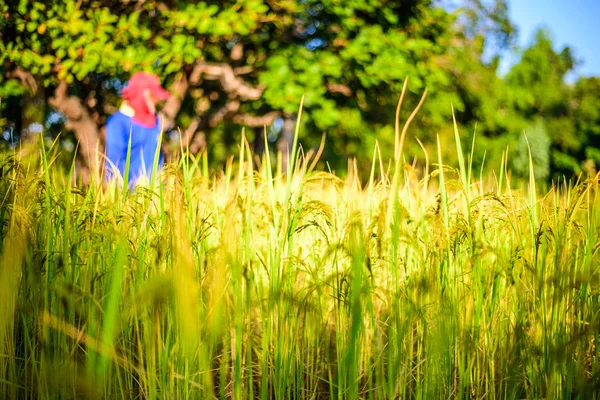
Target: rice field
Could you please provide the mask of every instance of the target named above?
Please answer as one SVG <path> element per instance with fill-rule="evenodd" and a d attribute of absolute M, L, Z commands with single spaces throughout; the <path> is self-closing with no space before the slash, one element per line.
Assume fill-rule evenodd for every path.
<path fill-rule="evenodd" d="M 72 398 L 149 399 L 445 399 L 600 398 L 599 308 L 600 188 L 597 176 L 554 184 L 546 193 L 538 193 L 533 173 L 525 185 L 512 184 L 506 162 L 497 170 L 475 171 L 457 139 L 458 166 L 445 165 L 439 154 L 423 154 L 419 169 L 402 163 L 406 131 L 397 124 L 395 156 L 390 169 L 375 147 L 369 181 L 361 182 L 352 160 L 344 180 L 315 168 L 318 152 L 302 153 L 295 139 L 287 172 L 266 152 L 258 166 L 243 138 L 238 153 L 220 173 L 209 173 L 206 156 L 186 156 L 165 168 L 158 183 L 128 192 L 94 183 L 83 190 L 72 185 L 72 172 L 56 167 L 57 147 L 39 149 L 39 158 L 7 154 L 0 161 L 0 227 L 2 234 L 0 272 L 0 397 L 14 399 L 68 399 Z"/>

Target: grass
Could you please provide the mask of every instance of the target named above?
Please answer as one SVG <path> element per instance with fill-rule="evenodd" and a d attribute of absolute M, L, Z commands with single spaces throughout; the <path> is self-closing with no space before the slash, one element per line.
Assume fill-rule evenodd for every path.
<path fill-rule="evenodd" d="M 539 398 L 599 398 L 599 289 L 600 207 L 598 177 L 554 185 L 547 194 L 537 194 L 533 172 L 529 185 L 517 190 L 504 163 L 498 175 L 473 171 L 469 155 L 463 155 L 457 126 L 455 130 L 459 169 L 444 164 L 439 151 L 437 164 L 415 171 L 401 163 L 404 134 L 397 122 L 394 170 L 387 174 L 376 147 L 369 182 L 363 186 L 351 161 L 345 180 L 314 169 L 315 153 L 292 158 L 288 172 L 272 169 L 268 152 L 257 167 L 243 138 L 239 155 L 219 174 L 209 175 L 205 156 L 184 158 L 164 169 L 160 185 L 125 193 L 95 184 L 84 190 L 71 186 L 69 175 L 55 166 L 56 150 L 42 149 L 40 160 L 20 159 L 16 154 L 4 156 L 0 169 L 0 220 L 3 237 L 0 261 L 0 397 L 52 399 L 79 398 L 162 398 L 308 399 L 473 398 L 502 399 Z M 292 154 L 303 154 L 295 140 Z"/>

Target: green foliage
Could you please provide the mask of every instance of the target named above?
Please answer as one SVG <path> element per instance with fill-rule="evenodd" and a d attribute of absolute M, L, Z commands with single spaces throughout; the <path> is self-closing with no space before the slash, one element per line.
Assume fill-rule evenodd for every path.
<path fill-rule="evenodd" d="M 572 152 L 576 157 L 588 159 L 593 161 L 595 165 L 595 169 L 600 169 L 600 159 L 598 151 L 600 147 L 600 78 L 595 77 L 589 78 L 582 77 L 576 84 L 573 90 L 572 98 L 575 105 L 572 116 L 575 134 L 571 136 L 576 145 L 572 147 Z"/>
<path fill-rule="evenodd" d="M 449 48 L 454 16 L 430 0 L 392 1 L 309 1 L 251 0 L 186 3 L 179 2 L 103 1 L 66 0 L 8 3 L 3 6 L 2 21 L 3 31 L 0 45 L 0 96 L 21 95 L 24 84 L 10 74 L 17 68 L 31 74 L 38 85 L 53 88 L 61 79 L 72 85 L 72 92 L 84 97 L 93 96 L 100 122 L 105 118 L 107 105 L 114 110 L 115 104 L 105 104 L 98 87 L 112 87 L 112 78 L 126 79 L 135 70 L 151 70 L 163 76 L 167 82 L 189 74 L 198 62 L 214 63 L 248 71 L 239 76 L 247 85 L 265 88 L 259 99 L 248 99 L 226 90 L 209 79 L 198 81 L 185 98 L 179 123 L 189 123 L 204 103 L 209 103 L 209 115 L 232 101 L 241 101 L 238 112 L 255 115 L 276 111 L 287 117 L 295 113 L 303 95 L 310 143 L 318 143 L 322 132 L 333 130 L 342 142 L 349 131 L 340 129 L 342 109 L 352 110 L 362 125 L 391 126 L 394 116 L 380 111 L 395 103 L 405 78 L 411 77 L 410 91 L 420 94 L 426 86 L 431 93 L 444 93 L 450 81 L 441 59 Z M 432 116 L 430 123 L 439 124 L 443 119 Z M 352 153 L 364 157 L 367 152 Z M 228 129 L 224 134 L 233 135 Z"/>
<path fill-rule="evenodd" d="M 518 154 L 513 161 L 517 174 L 526 177 L 528 173 L 528 157 L 523 132 L 529 132 L 526 136 L 534 135 L 533 142 L 540 140 L 539 145 L 532 145 L 532 152 L 536 168 L 536 176 L 541 179 L 572 175 L 581 172 L 583 164 L 592 161 L 597 165 L 595 149 L 600 144 L 593 141 L 593 131 L 596 127 L 595 111 L 600 88 L 594 85 L 594 78 L 589 79 L 583 78 L 574 86 L 565 83 L 565 76 L 573 70 L 577 63 L 568 47 L 559 50 L 555 49 L 548 31 L 542 29 L 536 33 L 530 46 L 523 50 L 520 60 L 513 66 L 504 78 L 498 78 L 494 61 L 488 67 L 477 61 L 482 58 L 476 46 L 455 51 L 457 80 L 456 89 L 461 94 L 457 109 L 461 111 L 458 118 L 471 129 L 476 129 L 482 144 L 480 150 L 486 151 L 486 160 L 496 166 L 500 164 L 501 149 L 508 147 Z M 476 164 L 484 158 L 481 153 L 474 156 Z M 550 150 L 545 146 L 549 140 Z"/>
<path fill-rule="evenodd" d="M 520 61 L 509 72 L 506 79 L 512 90 L 512 100 L 515 105 L 516 109 L 524 113 L 527 118 L 533 115 L 539 115 L 546 116 L 556 111 L 566 102 L 564 79 L 566 73 L 573 69 L 573 61 L 569 55 L 568 47 L 564 49 L 560 54 L 555 52 L 548 32 L 540 29 L 536 34 L 533 45 L 525 50 Z"/>
<path fill-rule="evenodd" d="M 573 97 L 578 104 L 574 113 L 576 128 L 580 135 L 598 145 L 600 138 L 600 77 L 587 78 L 583 77 L 575 85 Z"/>
<path fill-rule="evenodd" d="M 550 176 L 550 155 L 551 141 L 549 137 L 543 120 L 537 119 L 534 123 L 527 128 L 521 138 L 516 142 L 516 146 L 511 155 L 513 169 L 516 174 L 524 178 L 529 177 L 530 150 L 531 148 L 531 156 L 533 163 L 535 178 L 544 181 Z"/>
<path fill-rule="evenodd" d="M 340 79 L 342 66 L 340 60 L 331 54 L 311 51 L 303 47 L 297 48 L 288 48 L 269 58 L 266 65 L 266 71 L 260 75 L 260 83 L 266 87 L 264 98 L 265 102 L 275 108 L 291 114 L 297 110 L 303 95 L 305 95 L 305 105 L 310 110 L 320 109 L 323 118 L 318 125 L 322 129 L 330 127 L 337 119 L 334 108 L 335 102 L 323 98 L 328 93 L 325 84 L 328 79 Z M 327 120 L 327 111 L 334 111 Z"/>
<path fill-rule="evenodd" d="M 301 96 L 305 95 L 305 108 L 317 132 L 333 129 L 343 137 L 346 132 L 339 130 L 342 116 L 341 107 L 356 110 L 362 119 L 371 124 L 391 124 L 394 117 L 380 110 L 387 105 L 395 104 L 405 78 L 410 77 L 411 83 L 410 88 L 415 93 L 421 93 L 425 87 L 442 92 L 448 82 L 446 73 L 438 60 L 449 47 L 449 29 L 452 19 L 451 15 L 425 1 L 418 7 L 405 2 L 350 1 L 343 4 L 336 2 L 311 1 L 297 19 L 303 24 L 298 40 L 281 47 L 267 61 L 265 71 L 260 74 L 259 82 L 266 87 L 264 99 L 268 106 L 291 113 L 297 109 Z M 341 85 L 351 93 L 349 98 L 331 89 L 335 85 Z M 439 31 L 439 36 L 430 34 Z"/>
<path fill-rule="evenodd" d="M 506 79 L 510 89 L 510 101 L 520 116 L 530 122 L 540 118 L 544 120 L 545 129 L 551 141 L 551 152 L 550 169 L 553 175 L 580 173 L 583 163 L 590 161 L 597 166 L 600 161 L 596 151 L 600 142 L 595 140 L 599 121 L 598 117 L 600 90 L 596 78 L 582 78 L 573 86 L 565 84 L 565 75 L 575 67 L 576 62 L 570 49 L 566 47 L 559 51 L 555 50 L 548 31 L 540 30 L 536 35 L 531 46 L 524 51 L 521 61 L 512 68 Z M 539 149 L 532 147 L 534 155 Z M 545 148 L 539 152 L 545 153 Z"/>

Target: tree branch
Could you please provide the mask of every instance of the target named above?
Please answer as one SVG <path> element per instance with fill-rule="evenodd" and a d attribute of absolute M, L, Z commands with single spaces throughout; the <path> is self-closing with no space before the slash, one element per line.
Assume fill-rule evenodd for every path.
<path fill-rule="evenodd" d="M 238 114 L 232 117 L 232 121 L 236 123 L 250 127 L 259 127 L 268 126 L 272 124 L 275 119 L 281 116 L 281 112 L 273 111 L 261 116 L 257 116 L 249 114 Z"/>
<path fill-rule="evenodd" d="M 27 71 L 25 71 L 19 67 L 18 67 L 13 70 L 7 72 L 7 77 L 10 79 L 16 79 L 20 80 L 21 84 L 27 88 L 33 93 L 36 93 L 38 88 L 37 82 L 31 73 Z"/>
<path fill-rule="evenodd" d="M 239 110 L 240 102 L 236 100 L 229 100 L 224 106 L 220 108 L 213 114 L 209 117 L 209 121 L 208 123 L 209 127 L 213 128 L 219 123 Z"/>
<path fill-rule="evenodd" d="M 54 96 L 49 98 L 48 104 L 62 113 L 68 118 L 70 122 L 75 122 L 81 120 L 83 113 L 83 106 L 80 99 L 74 96 L 69 96 L 67 92 L 68 86 L 65 81 L 60 81 L 54 92 Z"/>
<path fill-rule="evenodd" d="M 187 128 L 183 133 L 183 135 L 181 139 L 185 148 L 188 148 L 190 144 L 191 140 L 197 132 L 201 122 L 201 118 L 199 117 L 195 117 Z"/>
<path fill-rule="evenodd" d="M 160 113 L 160 115 L 165 130 L 171 130 L 175 125 L 175 119 L 181 107 L 184 98 L 190 85 L 190 83 L 185 73 L 182 73 L 180 77 L 174 81 L 169 90 L 171 93 L 171 97 L 167 99 Z"/>
<path fill-rule="evenodd" d="M 353 92 L 352 91 L 348 86 L 340 84 L 330 83 L 326 85 L 327 90 L 331 93 L 339 93 L 343 95 L 348 97 L 352 96 Z"/>
<path fill-rule="evenodd" d="M 254 71 L 254 67 L 250 66 L 242 66 L 244 67 L 239 67 L 233 68 L 233 72 L 237 75 L 245 75 L 250 73 Z"/>
<path fill-rule="evenodd" d="M 207 63 L 199 62 L 195 66 L 191 76 L 198 80 L 201 75 L 204 74 L 206 79 L 213 80 L 219 80 L 224 91 L 236 97 L 239 97 L 245 100 L 255 100 L 260 98 L 264 90 L 263 86 L 255 87 L 250 85 L 236 75 L 232 67 L 226 64 Z"/>
<path fill-rule="evenodd" d="M 210 80 L 219 80 L 222 88 L 228 98 L 226 104 L 211 114 L 204 117 L 195 117 L 182 135 L 183 145 L 191 151 L 204 145 L 200 144 L 205 142 L 203 131 L 216 126 L 225 119 L 230 119 L 237 123 L 246 125 L 250 127 L 270 125 L 280 114 L 273 112 L 261 117 L 247 114 L 236 114 L 240 107 L 240 100 L 256 100 L 262 95 L 264 87 L 254 87 L 243 80 L 237 74 L 246 74 L 252 72 L 252 66 L 239 67 L 234 70 L 231 66 L 226 64 L 206 63 L 202 61 L 198 61 L 189 75 L 188 87 L 197 85 L 202 78 Z M 197 100 L 196 108 L 199 114 L 207 110 L 201 98 Z"/>

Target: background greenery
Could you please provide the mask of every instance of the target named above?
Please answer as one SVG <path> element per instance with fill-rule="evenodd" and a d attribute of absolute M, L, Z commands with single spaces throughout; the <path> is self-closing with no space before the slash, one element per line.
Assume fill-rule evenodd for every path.
<path fill-rule="evenodd" d="M 414 106 L 426 87 L 430 93 L 412 129 L 430 151 L 438 132 L 444 144 L 451 139 L 450 105 L 454 105 L 459 124 L 464 126 L 466 146 L 475 130 L 480 140 L 473 162 L 478 167 L 484 159 L 498 167 L 502 150 L 509 146 L 514 174 L 527 176 L 524 131 L 532 142 L 537 176 L 542 179 L 593 169 L 600 163 L 600 152 L 597 147 L 600 130 L 600 79 L 583 77 L 573 84 L 565 84 L 565 75 L 578 64 L 570 48 L 556 49 L 548 31 L 539 31 L 518 61 L 503 78 L 498 75 L 499 53 L 513 46 L 516 30 L 509 19 L 506 1 L 464 0 L 458 8 L 433 0 L 252 0 L 188 2 L 178 1 L 106 0 L 0 1 L 0 119 L 5 143 L 42 130 L 51 137 L 62 131 L 63 149 L 72 151 L 74 142 L 89 136 L 102 140 L 102 125 L 118 105 L 121 86 L 136 69 L 157 72 L 177 96 L 165 106 L 170 132 L 167 150 L 175 156 L 181 139 L 194 154 L 207 148 L 213 166 L 221 166 L 234 151 L 244 125 L 257 153 L 264 151 L 263 126 L 269 127 L 269 141 L 278 142 L 278 150 L 289 148 L 291 121 L 304 94 L 306 116 L 300 140 L 305 149 L 317 146 L 326 132 L 328 145 L 322 159 L 334 170 L 345 171 L 347 157 L 357 157 L 360 170 L 366 170 L 375 140 L 379 141 L 384 157 L 390 156 L 393 140 L 393 113 L 405 76 L 411 80 L 406 101 Z M 408 142 L 407 163 L 422 153 L 416 141 Z M 444 154 L 452 161 L 453 153 Z"/>

